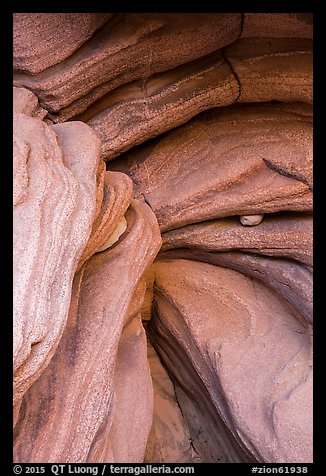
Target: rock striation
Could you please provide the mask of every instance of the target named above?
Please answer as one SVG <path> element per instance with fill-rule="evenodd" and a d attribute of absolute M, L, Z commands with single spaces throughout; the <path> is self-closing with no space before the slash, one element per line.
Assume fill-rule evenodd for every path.
<path fill-rule="evenodd" d="M 14 151 L 13 170 L 14 184 L 13 235 L 14 311 L 13 315 L 14 335 L 14 403 L 19 402 L 26 391 L 41 374 L 49 362 L 60 340 L 66 324 L 71 295 L 72 283 L 79 259 L 89 238 L 95 209 L 96 186 L 95 179 L 100 156 L 100 142 L 93 130 L 83 123 L 77 122 L 62 125 L 60 131 L 48 126 L 38 117 L 33 117 L 25 113 L 35 109 L 35 96 L 23 93 L 23 97 L 16 97 L 14 113 Z M 83 163 L 79 165 L 79 158 Z"/>
<path fill-rule="evenodd" d="M 14 461 L 18 463 L 285 463 L 307 463 L 312 461 L 313 228 L 312 117 L 313 88 L 312 73 L 313 35 L 312 14 L 304 13 L 14 13 L 13 139 L 14 407 Z"/>
<path fill-rule="evenodd" d="M 184 416 L 189 425 L 195 449 L 206 462 L 214 462 L 226 453 L 228 463 L 254 460 L 266 462 L 295 461 L 312 461 L 311 444 L 312 440 L 311 349 L 309 326 L 303 326 L 296 317 L 297 312 L 285 301 L 268 287 L 237 272 L 203 263 L 184 260 L 159 261 L 155 266 L 155 317 L 150 323 L 150 335 L 164 362 L 172 373 L 182 396 L 178 399 Z M 219 423 L 211 434 L 211 420 Z M 193 418 L 198 407 L 201 418 Z M 228 433 L 232 432 L 233 440 Z"/>
<path fill-rule="evenodd" d="M 151 382 L 147 358 L 146 340 L 139 313 L 144 291 L 144 283 L 139 282 L 142 275 L 156 255 L 161 242 L 159 230 L 155 216 L 148 206 L 134 201 L 127 212 L 128 228 L 118 242 L 110 249 L 94 255 L 75 276 L 68 319 L 66 327 L 57 350 L 48 366 L 23 399 L 21 418 L 17 421 L 14 451 L 16 461 L 61 462 L 142 461 L 152 420 L 152 397 Z M 137 391 L 142 405 L 134 407 L 135 392 Z M 128 434 L 128 447 L 118 444 L 120 440 L 125 441 Z M 128 374 L 128 367 L 132 361 L 133 372 Z M 54 444 L 52 436 L 55 432 L 57 436 Z"/>
<path fill-rule="evenodd" d="M 153 142 L 148 143 L 121 156 L 112 166 L 115 170 L 127 173 L 135 183 L 136 196 L 145 198 L 155 212 L 162 231 L 178 228 L 188 224 L 221 217 L 288 211 L 308 212 L 312 210 L 312 154 L 311 150 L 312 130 L 310 107 L 301 104 L 281 105 L 268 104 L 264 105 L 219 108 L 203 113 L 185 125 L 177 128 Z"/>

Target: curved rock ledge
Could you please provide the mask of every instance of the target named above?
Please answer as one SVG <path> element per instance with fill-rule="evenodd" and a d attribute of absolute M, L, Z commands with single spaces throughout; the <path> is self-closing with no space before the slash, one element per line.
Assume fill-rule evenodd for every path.
<path fill-rule="evenodd" d="M 234 250 L 239 250 L 269 256 L 292 259 L 309 267 L 313 265 L 312 248 L 312 217 L 305 214 L 296 214 L 284 213 L 282 214 L 267 214 L 259 225 L 255 227 L 246 228 L 242 226 L 237 218 L 218 219 L 194 225 L 190 225 L 167 232 L 162 235 L 163 240 L 162 251 L 177 248 L 187 248 L 210 252 Z"/>
<path fill-rule="evenodd" d="M 181 258 L 210 263 L 216 265 L 236 270 L 244 274 L 257 279 L 270 286 L 278 293 L 291 303 L 299 312 L 297 316 L 302 322 L 301 316 L 312 326 L 313 316 L 313 273 L 305 267 L 299 264 L 289 260 L 265 257 L 258 254 L 245 253 L 236 251 L 226 252 L 207 252 L 185 249 L 177 249 L 170 251 L 164 252 L 159 255 L 158 259 L 172 259 Z M 150 270 L 153 274 L 153 285 L 154 287 L 155 275 L 154 270 Z M 154 291 L 152 291 L 152 302 L 154 298 Z"/>
<path fill-rule="evenodd" d="M 94 38 L 66 59 L 34 76 L 16 73 L 14 77 L 15 86 L 36 90 L 42 105 L 51 112 L 57 113 L 60 109 L 69 107 L 71 112 L 65 119 L 84 110 L 86 105 L 108 92 L 128 82 L 138 79 L 144 79 L 153 74 L 170 69 L 210 53 L 229 44 L 239 37 L 241 29 L 241 14 L 225 13 L 184 13 L 178 14 L 162 13 L 120 14 L 114 15 Z M 59 38 L 55 45 L 60 48 L 63 39 Z M 74 102 L 81 99 L 80 103 L 75 106 Z M 87 62 L 87 68 L 83 67 Z"/>
<path fill-rule="evenodd" d="M 15 460 L 22 462 L 73 462 L 111 461 L 136 458 L 142 462 L 152 418 L 152 398 L 149 372 L 146 356 L 146 342 L 138 316 L 144 292 L 144 286 L 137 286 L 143 273 L 153 260 L 161 244 L 159 231 L 155 216 L 148 206 L 134 201 L 127 213 L 128 228 L 123 238 L 110 249 L 93 256 L 75 276 L 68 321 L 59 345 L 50 363 L 24 398 L 16 428 L 16 435 L 14 448 Z M 124 398 L 125 386 L 133 386 L 133 380 L 129 381 L 125 367 L 131 358 L 136 368 L 138 359 L 139 369 L 132 378 L 138 380 L 137 372 L 143 384 L 137 387 L 145 408 L 136 407 L 136 415 L 139 419 L 139 428 L 128 418 L 123 418 L 131 409 L 128 394 Z M 131 439 L 134 431 L 134 440 L 130 440 L 130 450 L 119 447 L 119 440 L 127 433 Z M 131 344 L 130 350 L 126 354 L 123 350 Z M 52 436 L 57 434 L 55 444 Z M 131 442 L 137 440 L 136 446 Z"/>
<path fill-rule="evenodd" d="M 311 13 L 18 13 L 14 13 L 13 78 L 14 145 L 13 175 L 14 367 L 14 462 L 21 463 L 287 463 L 308 463 L 312 461 L 312 395 L 313 269 L 312 236 L 313 176 L 312 172 L 313 30 Z"/>
<path fill-rule="evenodd" d="M 309 106 L 299 104 L 289 106 L 267 104 L 251 106 L 234 106 L 207 111 L 186 124 L 153 141 L 123 155 L 110 167 L 128 174 L 135 183 L 136 196 L 145 198 L 155 212 L 162 231 L 178 228 L 187 224 L 206 220 L 234 215 L 245 215 L 283 211 L 312 211 L 312 194 L 311 190 L 312 172 L 311 139 L 312 126 Z"/>
<path fill-rule="evenodd" d="M 102 156 L 108 161 L 134 146 L 184 123 L 202 111 L 216 107 L 225 106 L 236 102 L 293 101 L 312 103 L 312 52 L 310 40 L 293 40 L 247 39 L 238 41 L 222 50 L 198 60 L 170 71 L 155 75 L 147 80 L 135 82 L 119 88 L 114 92 L 107 94 L 88 108 L 83 114 L 77 116 L 78 120 L 83 120 L 96 130 L 102 141 Z"/>

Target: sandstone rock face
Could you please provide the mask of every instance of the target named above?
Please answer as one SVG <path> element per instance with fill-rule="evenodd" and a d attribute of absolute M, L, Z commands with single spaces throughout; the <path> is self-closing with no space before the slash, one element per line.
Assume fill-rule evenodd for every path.
<path fill-rule="evenodd" d="M 102 154 L 107 159 L 112 159 L 131 147 L 181 124 L 204 110 L 239 102 L 288 101 L 299 101 L 312 102 L 312 57 L 310 40 L 266 40 L 248 39 L 238 41 L 223 50 L 223 53 L 214 53 L 198 60 L 149 78 L 145 83 L 138 81 L 119 88 L 114 92 L 100 99 L 87 109 L 85 113 L 79 116 L 79 120 L 84 120 L 97 131 L 102 140 Z"/>
<path fill-rule="evenodd" d="M 132 182 L 126 175 L 116 172 L 105 172 L 103 188 L 103 199 L 99 213 L 93 224 L 91 236 L 83 253 L 79 263 L 79 268 L 90 257 L 96 252 L 101 251 L 109 247 L 109 241 L 111 237 L 115 232 L 121 221 L 125 220 L 124 215 L 131 202 L 133 189 Z M 110 244 L 114 243 L 111 239 Z M 125 231 L 125 226 L 122 230 Z"/>
<path fill-rule="evenodd" d="M 186 426 L 181 412 L 177 402 L 173 385 L 166 371 L 162 365 L 153 347 L 149 344 L 148 353 L 148 357 L 153 381 L 154 393 L 154 407 L 153 422 L 147 445 L 145 457 L 145 462 L 162 462 L 173 461 L 177 463 L 183 463 L 200 462 L 200 458 L 194 451 L 191 445 L 191 439 L 188 427 Z"/>
<path fill-rule="evenodd" d="M 164 233 L 162 251 L 174 248 L 190 248 L 205 251 L 224 251 L 235 249 L 265 255 L 292 259 L 311 267 L 312 263 L 312 217 L 305 214 L 295 214 L 285 213 L 283 214 L 268 214 L 258 226 L 247 228 L 241 226 L 240 221 L 234 217 L 226 219 L 211 220 L 197 225 L 190 225 Z"/>
<path fill-rule="evenodd" d="M 113 248 L 93 256 L 75 276 L 68 321 L 57 351 L 46 369 L 24 398 L 23 418 L 17 422 L 17 436 L 15 442 L 15 458 L 19 461 L 81 462 L 86 461 L 142 461 L 152 418 L 152 393 L 146 353 L 146 341 L 139 317 L 139 312 L 144 292 L 144 286 L 138 286 L 139 279 L 154 258 L 161 243 L 159 231 L 155 216 L 147 205 L 134 202 L 127 213 L 128 227 L 124 235 Z M 130 412 L 133 413 L 134 401 L 128 388 L 138 392 L 143 408 L 135 407 L 134 412 L 140 423 L 130 419 Z M 119 446 L 119 439 L 124 440 L 127 434 L 130 439 L 130 449 Z M 129 376 L 127 369 L 132 360 L 134 372 Z M 58 436 L 54 445 L 51 436 L 54 431 Z M 73 429 L 66 421 L 73 421 Z M 134 431 L 135 445 L 131 436 Z M 26 444 L 26 438 L 30 441 L 30 445 Z"/>
<path fill-rule="evenodd" d="M 311 346 L 308 326 L 302 326 L 296 316 L 296 311 L 281 298 L 267 287 L 236 272 L 207 264 L 181 260 L 155 264 L 155 319 L 149 323 L 152 338 L 162 351 L 162 356 L 182 390 L 191 396 L 208 421 L 212 407 L 231 432 L 235 440 L 243 450 L 260 461 L 311 461 L 312 455 L 310 451 L 312 438 L 311 427 Z M 195 448 L 213 462 L 219 455 L 219 451 L 225 441 L 204 447 L 204 439 L 207 426 L 206 421 L 194 421 L 185 400 L 181 401 L 182 414 L 189 418 Z M 293 415 L 298 412 L 300 416 L 293 425 Z M 234 455 L 230 454 L 231 461 L 237 461 Z M 197 378 L 200 382 L 197 388 Z"/>
<path fill-rule="evenodd" d="M 147 463 L 307 463 L 312 461 L 312 350 L 313 298 L 312 206 L 313 202 L 312 152 L 312 13 L 14 13 L 14 84 L 13 95 L 14 129 L 13 191 L 14 239 L 14 461 L 18 463 L 95 463 L 100 462 Z"/>
<path fill-rule="evenodd" d="M 65 119 L 82 111 L 93 101 L 112 90 L 132 80 L 143 80 L 152 74 L 167 70 L 210 53 L 232 42 L 239 36 L 241 28 L 241 14 L 182 13 L 180 14 L 162 13 L 116 14 L 105 24 L 100 33 L 92 38 L 81 48 L 56 67 L 47 68 L 39 75 L 32 75 L 17 72 L 14 82 L 16 86 L 23 86 L 29 89 L 37 89 L 40 100 L 53 114 L 64 108 Z M 21 49 L 22 38 L 18 37 L 16 43 L 17 50 Z M 69 50 L 75 48 L 76 40 L 73 36 Z M 62 39 L 57 39 L 56 46 L 61 47 Z"/>
<path fill-rule="evenodd" d="M 162 251 L 176 250 L 166 254 L 172 257 L 189 257 L 214 264 L 229 267 L 261 280 L 271 286 L 296 307 L 301 314 L 308 322 L 312 323 L 312 221 L 311 217 L 305 214 L 268 214 L 258 226 L 250 228 L 241 226 L 240 222 L 235 218 L 213 220 L 200 224 L 190 225 L 163 233 Z"/>
<path fill-rule="evenodd" d="M 50 67 L 63 61 L 70 56 L 80 47 L 113 15 L 109 13 L 78 14 L 64 13 L 54 14 L 56 13 L 44 14 L 46 13 L 32 14 L 16 13 L 14 16 L 14 71 L 23 72 L 32 75 L 39 73 Z M 48 55 L 43 55 L 46 49 Z"/>
<path fill-rule="evenodd" d="M 294 306 L 301 313 L 297 317 L 302 316 L 308 323 L 312 324 L 313 318 L 313 291 L 312 287 L 313 281 L 312 272 L 304 266 L 289 260 L 274 258 L 264 257 L 258 254 L 247 253 L 235 251 L 219 253 L 182 249 L 178 249 L 162 253 L 162 257 L 192 259 L 236 270 L 244 274 L 262 281 L 274 289 Z"/>
<path fill-rule="evenodd" d="M 225 54 L 237 75 L 241 88 L 239 102 L 255 102 L 275 100 L 280 101 L 297 101 L 312 102 L 312 77 L 310 73 L 312 67 L 311 40 L 287 39 L 269 39 L 265 38 L 260 40 L 256 39 L 241 39 L 228 47 Z"/>
<path fill-rule="evenodd" d="M 117 170 L 127 173 L 135 183 L 137 196 L 144 196 L 156 214 L 162 231 L 180 227 L 187 224 L 225 216 L 276 212 L 285 210 L 308 211 L 312 210 L 312 194 L 311 190 L 312 170 L 311 139 L 312 125 L 309 109 L 300 105 L 287 106 L 277 105 L 263 105 L 265 106 L 232 107 L 207 111 L 185 125 L 172 131 L 155 142 L 142 146 L 118 159 L 113 166 Z"/>
<path fill-rule="evenodd" d="M 34 117 L 42 119 L 47 115 L 47 111 L 39 106 L 38 98 L 33 92 L 28 90 L 24 88 L 19 88 L 13 87 L 13 109 L 14 113 L 22 113 L 28 116 Z"/>
<path fill-rule="evenodd" d="M 14 214 L 13 225 L 14 251 L 13 260 L 14 282 L 14 402 L 19 401 L 26 391 L 46 367 L 58 344 L 66 324 L 71 294 L 72 281 L 81 255 L 89 237 L 93 220 L 96 191 L 95 177 L 100 157 L 100 143 L 95 133 L 86 124 L 75 122 L 62 125 L 62 130 L 57 132 L 39 119 L 29 116 L 22 112 L 14 112 Z M 84 159 L 82 165 L 77 163 L 80 158 Z M 34 100 L 27 94 L 26 99 Z M 27 104 L 24 110 L 29 110 Z M 68 130 L 74 133 L 68 135 Z"/>

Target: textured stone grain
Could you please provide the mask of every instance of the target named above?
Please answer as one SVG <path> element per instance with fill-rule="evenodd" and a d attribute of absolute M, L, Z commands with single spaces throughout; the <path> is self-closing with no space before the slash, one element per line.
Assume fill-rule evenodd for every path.
<path fill-rule="evenodd" d="M 101 209 L 99 214 L 93 223 L 91 235 L 82 255 L 78 265 L 78 269 L 96 252 L 100 249 L 114 231 L 123 217 L 127 209 L 131 202 L 133 189 L 132 182 L 128 176 L 124 174 L 116 172 L 109 172 L 105 172 L 103 198 Z"/>
<path fill-rule="evenodd" d="M 188 248 L 211 252 L 218 251 L 239 250 L 264 255 L 291 259 L 310 267 L 313 263 L 312 232 L 312 217 L 305 214 L 278 213 L 265 215 L 264 220 L 256 227 L 243 227 L 236 217 L 208 221 L 200 224 L 190 225 L 163 233 L 163 240 L 162 251 L 175 248 Z"/>
<path fill-rule="evenodd" d="M 313 91 L 312 62 L 312 40 L 300 39 L 277 39 L 265 38 L 240 39 L 225 49 L 225 55 L 236 74 L 240 84 L 240 93 L 238 101 L 243 103 L 269 101 L 273 100 L 286 102 L 293 101 L 300 101 L 312 103 Z"/>
<path fill-rule="evenodd" d="M 244 276 L 237 272 L 203 263 L 180 260 L 155 263 L 155 295 L 156 309 L 155 318 L 150 321 L 150 335 L 163 361 L 179 387 L 191 397 L 192 403 L 202 409 L 207 407 L 206 420 L 212 418 L 210 411 L 213 406 L 231 432 L 235 442 L 249 455 L 260 462 L 312 462 L 311 365 L 311 342 L 309 327 L 302 325 L 296 317 L 296 310 L 273 291 L 257 281 Z M 199 438 L 192 443 L 199 454 L 207 454 L 208 447 L 217 457 L 219 446 L 212 435 L 203 448 Z M 301 415 L 293 426 L 293 414 Z M 191 422 L 191 427 L 202 424 L 200 420 Z M 226 449 L 236 446 L 231 440 Z M 189 412 L 181 407 L 185 416 Z M 223 452 L 224 438 L 220 447 Z M 201 384 L 196 386 L 198 378 Z M 303 425 L 299 432 L 298 425 Z"/>
<path fill-rule="evenodd" d="M 148 78 L 152 74 L 168 70 L 201 57 L 225 46 L 239 37 L 241 25 L 241 15 L 237 13 L 134 13 L 122 14 L 114 15 L 96 37 L 96 41 L 90 41 L 75 52 L 75 54 L 37 75 L 15 74 L 14 79 L 15 86 L 24 86 L 36 92 L 43 106 L 53 114 L 64 108 L 68 108 L 63 112 L 66 119 L 83 111 L 91 103 L 108 92 L 122 85 L 135 80 Z"/>
<path fill-rule="evenodd" d="M 86 124 L 73 122 L 61 126 L 62 130 L 58 134 L 40 120 L 21 113 L 14 113 L 14 203 L 13 232 L 14 315 L 14 401 L 19 401 L 25 392 L 46 367 L 59 341 L 67 320 L 73 278 L 78 262 L 89 237 L 95 210 L 96 188 L 96 172 L 100 157 L 100 143 L 95 133 Z M 79 158 L 83 164 L 78 163 Z"/>
<path fill-rule="evenodd" d="M 13 43 L 14 71 L 23 72 L 34 75 L 41 72 L 54 65 L 63 61 L 70 56 L 84 43 L 91 37 L 93 33 L 103 25 L 110 17 L 111 13 L 25 13 L 14 13 L 13 20 Z"/>
<path fill-rule="evenodd" d="M 201 111 L 214 107 L 232 104 L 239 97 L 239 88 L 238 83 L 229 66 L 224 60 L 220 52 L 218 52 L 182 66 L 170 71 L 155 75 L 144 81 L 135 82 L 119 88 L 101 99 L 78 117 L 89 124 L 98 133 L 102 140 L 102 154 L 105 159 L 112 159 L 134 146 L 177 126 L 186 122 Z"/>
<path fill-rule="evenodd" d="M 248 215 L 275 212 L 284 210 L 297 211 L 310 211 L 312 207 L 312 194 L 311 190 L 312 176 L 312 126 L 309 106 L 300 104 L 294 105 L 272 105 L 232 106 L 204 112 L 188 123 L 153 141 L 123 155 L 112 164 L 111 168 L 128 174 L 134 182 L 136 196 L 145 198 L 156 214 L 162 231 L 180 227 L 190 223 L 233 215 Z"/>
<path fill-rule="evenodd" d="M 307 463 L 312 461 L 312 350 L 313 296 L 312 218 L 313 192 L 312 165 L 313 36 L 312 13 L 119 13 L 17 13 L 13 14 L 14 118 L 13 198 L 14 346 L 14 462 L 19 463 L 248 463 Z"/>
<path fill-rule="evenodd" d="M 131 389 L 126 396 L 122 391 L 128 377 L 125 373 L 125 359 L 129 360 L 133 354 L 132 347 L 126 355 L 123 350 L 131 337 L 127 327 L 120 342 L 124 326 L 139 313 L 145 289 L 144 284 L 139 286 L 141 277 L 153 260 L 160 246 L 160 235 L 155 216 L 147 205 L 134 201 L 127 213 L 128 228 L 122 240 L 109 250 L 94 255 L 75 276 L 73 294 L 68 321 L 57 351 L 48 366 L 27 394 L 22 404 L 20 417 L 16 425 L 16 436 L 14 448 L 15 462 L 81 462 L 93 461 L 97 453 L 97 462 L 115 459 L 109 451 L 110 445 L 118 451 L 117 456 L 124 454 L 126 459 L 137 456 L 138 462 L 144 455 L 147 437 L 151 423 L 151 395 L 149 385 L 149 373 L 143 373 L 148 365 L 145 360 L 146 350 L 143 332 L 137 323 L 129 324 L 139 329 L 133 338 L 138 350 L 139 367 L 135 366 L 135 373 L 128 384 L 128 389 L 138 374 L 144 385 L 143 391 L 148 403 L 148 410 L 139 407 L 140 427 L 134 426 L 130 428 L 130 421 L 128 417 L 124 419 L 124 411 L 130 412 Z M 116 449 L 114 441 L 107 439 L 114 417 L 125 422 L 117 431 L 133 433 L 135 439 L 142 433 L 142 439 L 134 449 L 128 445 Z M 119 344 L 122 354 L 116 367 Z M 119 415 L 115 416 L 115 407 L 120 408 Z M 57 438 L 53 442 L 53 433 Z M 114 386 L 115 378 L 118 383 Z"/>
<path fill-rule="evenodd" d="M 94 128 L 102 140 L 102 153 L 105 160 L 110 160 L 134 146 L 184 123 L 202 111 L 216 107 L 226 106 L 235 102 L 296 101 L 312 102 L 312 45 L 310 40 L 290 40 L 250 39 L 237 41 L 220 51 L 172 70 L 153 76 L 144 81 L 135 82 L 122 87 L 104 96 L 86 110 L 78 119 L 85 121 Z"/>

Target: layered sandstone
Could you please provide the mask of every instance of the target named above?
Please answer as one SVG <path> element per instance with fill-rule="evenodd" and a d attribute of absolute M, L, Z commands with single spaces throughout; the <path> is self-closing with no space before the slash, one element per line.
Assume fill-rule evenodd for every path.
<path fill-rule="evenodd" d="M 144 197 L 156 214 L 162 231 L 181 227 L 190 223 L 235 215 L 251 215 L 259 213 L 272 213 L 287 210 L 305 212 L 312 211 L 312 153 L 311 149 L 312 131 L 311 107 L 302 104 L 284 105 L 265 104 L 252 106 L 240 106 L 216 109 L 203 113 L 182 127 L 177 128 L 153 142 L 144 145 L 125 154 L 112 164 L 113 169 L 127 173 L 135 183 L 135 190 L 138 197 Z"/>
<path fill-rule="evenodd" d="M 312 461 L 312 379 L 313 269 L 312 234 L 313 179 L 312 170 L 312 14 L 302 13 L 14 13 L 14 159 L 13 163 L 14 271 L 14 460 L 19 463 L 50 462 L 185 463 L 226 462 L 307 463 Z"/>
<path fill-rule="evenodd" d="M 267 462 L 296 461 L 312 461 L 311 446 L 312 439 L 311 348 L 311 338 L 308 326 L 300 323 L 293 308 L 268 287 L 237 272 L 203 263 L 181 260 L 158 262 L 155 266 L 155 317 L 150 323 L 150 334 L 164 362 L 172 373 L 181 394 L 178 398 L 184 416 L 189 425 L 195 449 L 204 460 L 212 463 L 224 454 L 230 463 L 254 460 Z M 220 422 L 213 433 L 211 429 L 212 420 Z M 194 418 L 198 407 L 201 418 Z"/>
<path fill-rule="evenodd" d="M 25 99 L 31 103 L 23 108 L 21 101 L 14 111 L 14 192 L 13 231 L 14 313 L 13 317 L 14 331 L 14 401 L 19 402 L 26 391 L 41 374 L 49 362 L 60 340 L 66 324 L 71 294 L 72 283 L 78 262 L 90 235 L 95 208 L 96 185 L 95 178 L 100 156 L 100 142 L 95 133 L 85 123 L 77 122 L 62 125 L 60 131 L 56 131 L 37 118 L 24 114 L 36 106 L 33 96 L 26 95 Z M 66 131 L 74 131 L 69 136 Z M 83 159 L 81 165 L 78 159 Z"/>
<path fill-rule="evenodd" d="M 105 251 L 94 255 L 75 276 L 68 320 L 59 345 L 50 363 L 37 381 L 30 389 L 24 398 L 21 416 L 16 425 L 15 454 L 16 461 L 54 462 L 131 461 L 142 461 L 152 420 L 152 395 L 149 369 L 146 356 L 146 341 L 139 314 L 144 292 L 144 283 L 140 282 L 141 276 L 154 258 L 160 246 L 160 235 L 155 216 L 147 205 L 133 202 L 127 214 L 128 228 L 117 244 Z M 126 448 L 118 442 L 121 438 L 124 442 L 127 434 L 130 439 L 130 447 Z M 138 400 L 143 404 L 133 409 L 136 390 L 139 395 Z M 131 361 L 135 373 L 126 372 Z M 57 435 L 55 444 L 52 439 L 53 432 Z M 130 420 L 130 411 L 136 416 Z M 140 425 L 134 425 L 138 417 Z"/>

